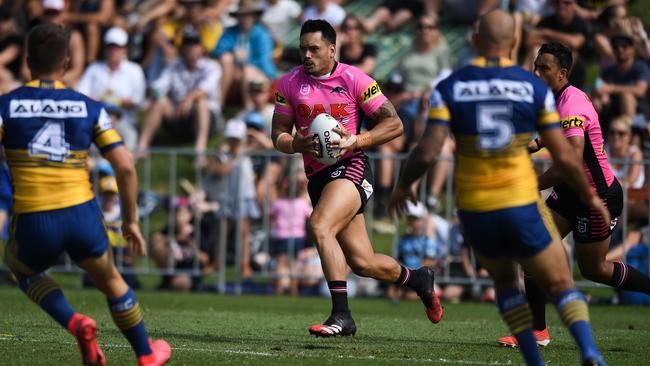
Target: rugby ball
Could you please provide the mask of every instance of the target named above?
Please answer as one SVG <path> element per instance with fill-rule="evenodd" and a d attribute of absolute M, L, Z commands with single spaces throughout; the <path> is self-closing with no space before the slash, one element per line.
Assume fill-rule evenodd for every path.
<path fill-rule="evenodd" d="M 342 129 L 337 120 L 328 114 L 324 113 L 321 113 L 312 120 L 309 130 L 309 134 L 318 142 L 318 148 L 320 157 L 316 160 L 326 165 L 331 165 L 337 162 L 340 149 L 332 147 L 331 143 L 335 141 L 339 141 L 341 137 L 338 133 L 334 132 L 332 129 L 336 127 Z"/>

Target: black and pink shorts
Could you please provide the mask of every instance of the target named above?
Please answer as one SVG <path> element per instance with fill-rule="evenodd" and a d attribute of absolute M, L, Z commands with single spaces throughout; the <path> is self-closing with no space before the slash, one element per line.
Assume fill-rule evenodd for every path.
<path fill-rule="evenodd" d="M 336 163 L 308 177 L 308 192 L 313 206 L 316 207 L 323 190 L 328 183 L 337 179 L 347 179 L 354 183 L 359 193 L 361 200 L 361 206 L 358 213 L 363 213 L 366 205 L 374 190 L 374 180 L 368 157 L 361 153 Z"/>
<path fill-rule="evenodd" d="M 579 243 L 588 243 L 602 241 L 609 237 L 617 222 L 617 218 L 621 215 L 623 206 L 623 193 L 622 188 L 618 180 L 614 179 L 610 187 L 606 188 L 603 192 L 599 194 L 602 199 L 609 210 L 611 217 L 611 222 L 607 223 L 603 221 L 602 217 L 596 211 L 585 204 L 580 198 L 578 194 L 567 185 L 563 183 L 554 187 L 552 192 L 546 201 L 548 207 L 571 222 L 574 240 Z"/>

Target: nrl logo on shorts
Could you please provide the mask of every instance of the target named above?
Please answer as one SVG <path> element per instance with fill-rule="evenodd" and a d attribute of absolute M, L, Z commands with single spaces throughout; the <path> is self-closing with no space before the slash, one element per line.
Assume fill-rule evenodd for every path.
<path fill-rule="evenodd" d="M 336 178 L 340 176 L 343 170 L 341 168 L 343 167 L 339 167 L 339 168 L 331 173 L 331 178 Z"/>
<path fill-rule="evenodd" d="M 361 185 L 366 195 L 366 198 L 369 199 L 372 194 L 373 194 L 374 190 L 373 186 L 365 179 L 364 179 Z"/>
<path fill-rule="evenodd" d="M 308 84 L 301 84 L 300 89 L 300 93 L 303 95 L 307 95 L 309 94 L 311 90 L 311 86 Z"/>
<path fill-rule="evenodd" d="M 577 217 L 578 223 L 577 228 L 580 233 L 583 234 L 587 232 L 588 220 L 587 218 L 583 217 Z"/>

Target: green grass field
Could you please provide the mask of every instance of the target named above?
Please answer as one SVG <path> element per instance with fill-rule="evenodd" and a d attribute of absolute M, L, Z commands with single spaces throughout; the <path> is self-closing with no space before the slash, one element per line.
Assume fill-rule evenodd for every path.
<path fill-rule="evenodd" d="M 302 298 L 255 296 L 226 296 L 210 294 L 182 294 L 141 291 L 138 296 L 144 309 L 146 322 L 153 337 L 167 339 L 173 348 L 171 365 L 376 365 L 445 364 L 480 365 L 522 365 L 522 358 L 516 350 L 499 348 L 494 341 L 506 332 L 493 304 L 466 303 L 454 305 L 446 303 L 443 321 L 437 325 L 429 324 L 418 302 L 403 302 L 398 305 L 382 299 L 351 299 L 351 306 L 359 330 L 355 337 L 331 339 L 310 338 L 306 330 L 308 326 L 322 320 L 329 310 L 329 300 L 324 298 Z M 0 365 L 73 365 L 79 362 L 78 351 L 73 339 L 15 288 L 0 288 Z M 650 340 L 650 309 L 618 306 L 592 307 L 591 312 L 597 341 L 610 365 L 648 365 L 647 350 Z M 127 343 L 112 323 L 104 299 L 97 291 L 66 288 L 66 294 L 77 309 L 95 318 L 100 328 L 99 340 L 104 350 L 109 365 L 133 365 L 135 360 Z M 555 313 L 549 305 L 549 321 L 553 342 L 541 352 L 550 365 L 578 365 L 578 353 L 567 331 L 562 328 Z"/>

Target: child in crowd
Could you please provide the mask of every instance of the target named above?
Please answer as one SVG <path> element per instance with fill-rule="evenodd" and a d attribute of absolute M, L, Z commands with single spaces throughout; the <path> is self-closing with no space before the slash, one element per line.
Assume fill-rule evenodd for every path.
<path fill-rule="evenodd" d="M 298 252 L 304 248 L 307 235 L 306 223 L 313 210 L 306 193 L 307 187 L 306 178 L 302 172 L 295 172 L 295 190 L 291 188 L 292 181 L 287 177 L 281 181 L 280 197 L 272 203 L 270 211 L 271 219 L 271 255 L 275 257 L 276 266 L 275 270 L 276 274 L 275 294 L 283 294 L 290 289 L 290 258 L 295 258 Z"/>
<path fill-rule="evenodd" d="M 399 239 L 397 256 L 399 261 L 409 268 L 418 268 L 422 266 L 438 267 L 442 264 L 443 259 L 446 255 L 446 248 L 443 242 L 435 235 L 430 235 L 435 231 L 427 229 L 432 225 L 426 208 L 422 202 L 413 203 L 407 200 L 405 216 L 407 226 L 405 234 Z M 392 285 L 389 289 L 389 297 L 393 300 L 397 300 L 401 298 L 414 299 L 418 298 L 416 293 L 412 291 L 404 292 L 403 289 Z M 441 292 L 437 288 L 436 292 Z"/>

